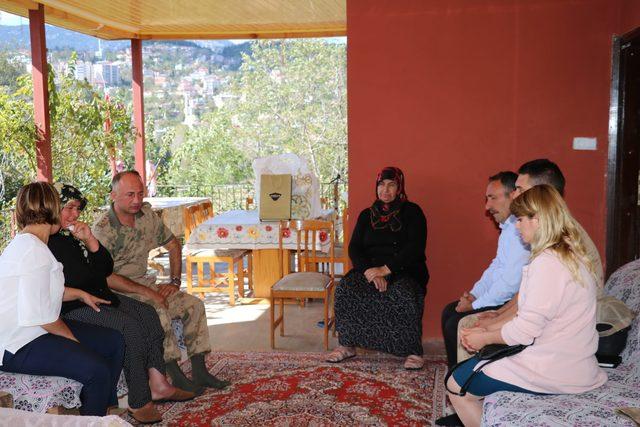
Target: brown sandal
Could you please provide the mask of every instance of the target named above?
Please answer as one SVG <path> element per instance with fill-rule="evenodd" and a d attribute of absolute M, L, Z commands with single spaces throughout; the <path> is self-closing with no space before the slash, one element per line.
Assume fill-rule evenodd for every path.
<path fill-rule="evenodd" d="M 338 363 L 351 358 L 355 357 L 356 355 L 355 349 L 351 347 L 339 346 L 330 353 L 326 357 L 325 361 L 331 363 Z"/>
<path fill-rule="evenodd" d="M 416 355 L 409 355 L 406 359 L 404 364 L 404 368 L 408 370 L 418 370 L 422 369 L 424 365 L 424 361 L 423 357 Z"/>

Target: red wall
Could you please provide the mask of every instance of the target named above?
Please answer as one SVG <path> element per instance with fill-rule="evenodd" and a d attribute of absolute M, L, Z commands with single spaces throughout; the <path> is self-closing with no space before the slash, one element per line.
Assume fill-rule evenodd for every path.
<path fill-rule="evenodd" d="M 640 25 L 638 1 L 618 0 L 437 0 L 347 0 L 348 47 L 349 167 L 349 202 L 354 216 L 373 201 L 375 173 L 383 166 L 395 165 L 405 170 L 408 198 L 421 205 L 427 216 L 429 228 L 427 258 L 431 274 L 424 318 L 424 338 L 440 337 L 439 317 L 442 307 L 472 287 L 495 254 L 498 230 L 484 212 L 484 194 L 488 176 L 502 170 L 515 170 L 525 161 L 546 156 L 559 164 L 567 179 L 567 201 L 573 212 L 604 254 L 606 161 L 612 36 L 633 28 L 633 21 Z M 598 137 L 597 151 L 574 151 L 571 147 L 574 136 Z"/>
<path fill-rule="evenodd" d="M 640 26 L 640 1 L 636 0 L 622 0 L 621 11 L 621 18 L 620 35 L 635 29 Z"/>

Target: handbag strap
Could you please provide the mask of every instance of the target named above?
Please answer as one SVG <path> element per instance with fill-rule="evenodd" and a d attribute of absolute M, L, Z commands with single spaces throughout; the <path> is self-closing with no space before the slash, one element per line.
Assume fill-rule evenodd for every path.
<path fill-rule="evenodd" d="M 533 345 L 533 341 L 530 345 L 522 345 L 508 346 L 501 350 L 496 352 L 489 358 L 479 360 L 479 362 L 485 362 L 481 366 L 474 370 L 461 387 L 459 392 L 451 391 L 448 387 L 448 380 L 456 369 L 469 360 L 464 360 L 455 364 L 447 373 L 444 380 L 446 390 L 450 393 L 460 396 L 465 396 L 473 378 L 484 369 L 485 366 L 503 358 L 511 356 L 519 353 L 529 346 Z"/>

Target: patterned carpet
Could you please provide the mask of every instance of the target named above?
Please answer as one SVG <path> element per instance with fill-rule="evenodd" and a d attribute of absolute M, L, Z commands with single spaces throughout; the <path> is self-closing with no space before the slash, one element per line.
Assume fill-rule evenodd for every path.
<path fill-rule="evenodd" d="M 206 360 L 211 373 L 234 383 L 225 391 L 209 390 L 191 402 L 158 405 L 165 419 L 158 425 L 179 426 L 244 425 L 276 426 L 391 425 L 432 425 L 434 420 L 443 413 L 445 398 L 443 380 L 446 370 L 444 358 L 427 358 L 424 370 L 411 372 L 402 368 L 403 359 L 385 355 L 367 354 L 335 365 L 324 362 L 324 354 L 279 352 L 273 353 L 211 353 Z M 130 423 L 134 420 L 124 416 Z M 190 368 L 188 362 L 185 371 Z"/>

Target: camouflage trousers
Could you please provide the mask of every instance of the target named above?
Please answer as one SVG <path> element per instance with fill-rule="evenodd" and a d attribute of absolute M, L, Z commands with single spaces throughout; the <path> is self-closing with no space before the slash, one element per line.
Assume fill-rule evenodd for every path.
<path fill-rule="evenodd" d="M 476 314 L 471 314 L 464 317 L 458 322 L 457 355 L 457 362 L 462 362 L 460 361 L 466 360 L 473 356 L 473 354 L 468 352 L 461 343 L 460 338 L 460 333 L 461 329 L 466 328 L 471 328 L 478 320 L 478 313 L 474 313 Z"/>
<path fill-rule="evenodd" d="M 203 301 L 196 297 L 181 291 L 178 291 L 167 298 L 168 309 L 143 295 L 125 293 L 130 297 L 153 306 L 156 310 L 165 334 L 163 344 L 165 362 L 179 360 L 181 355 L 177 340 L 171 324 L 172 319 L 181 319 L 183 326 L 184 340 L 189 358 L 195 355 L 211 351 L 205 308 Z M 157 291 L 159 286 L 154 284 L 140 283 Z"/>

